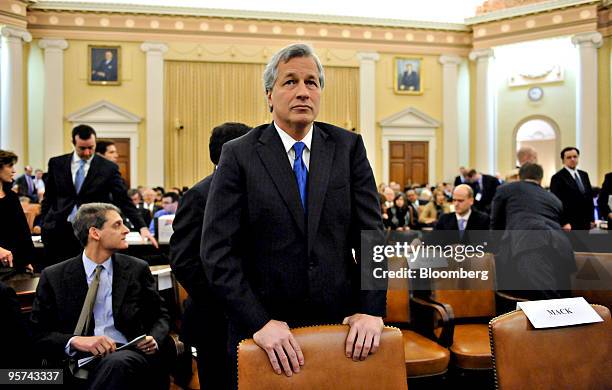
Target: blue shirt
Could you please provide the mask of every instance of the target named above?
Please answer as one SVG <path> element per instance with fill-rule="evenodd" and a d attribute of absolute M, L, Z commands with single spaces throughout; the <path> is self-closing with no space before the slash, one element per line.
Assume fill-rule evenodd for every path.
<path fill-rule="evenodd" d="M 127 343 L 126 337 L 115 328 L 112 307 L 112 291 L 113 269 L 112 258 L 109 258 L 101 264 L 103 268 L 100 274 L 100 281 L 93 309 L 93 314 L 95 323 L 94 336 L 100 336 L 105 335 L 113 340 L 117 343 Z M 95 275 L 95 270 L 98 265 L 86 256 L 83 251 L 82 258 L 88 286 L 90 285 Z M 75 351 L 70 351 L 70 343 L 73 338 L 71 338 L 65 348 L 66 354 L 73 355 Z"/>
<path fill-rule="evenodd" d="M 169 215 L 173 215 L 175 214 L 165 211 L 167 210 L 161 209 L 154 213 L 153 219 L 152 219 L 150 223 L 149 230 L 154 236 L 155 232 L 155 218 L 158 218 L 162 216 Z"/>

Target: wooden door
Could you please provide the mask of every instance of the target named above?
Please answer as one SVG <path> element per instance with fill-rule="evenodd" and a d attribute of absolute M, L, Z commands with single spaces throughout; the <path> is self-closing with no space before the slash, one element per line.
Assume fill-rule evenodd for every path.
<path fill-rule="evenodd" d="M 121 175 L 125 181 L 128 188 L 134 187 L 138 184 L 131 185 L 130 166 L 130 138 L 105 138 L 106 139 L 112 140 L 115 144 L 118 154 L 118 159 L 117 163 L 119 167 L 119 170 Z"/>
<path fill-rule="evenodd" d="M 428 141 L 391 141 L 390 146 L 389 165 L 390 169 L 389 176 L 389 180 L 399 183 L 402 189 L 408 185 L 418 184 L 423 185 L 428 184 Z"/>

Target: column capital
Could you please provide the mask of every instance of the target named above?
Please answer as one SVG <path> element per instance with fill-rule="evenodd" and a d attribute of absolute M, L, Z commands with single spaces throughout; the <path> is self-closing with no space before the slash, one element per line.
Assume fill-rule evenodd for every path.
<path fill-rule="evenodd" d="M 43 49 L 55 49 L 64 50 L 68 48 L 68 43 L 65 39 L 59 38 L 43 38 L 45 39 L 41 39 L 38 43 L 38 46 Z"/>
<path fill-rule="evenodd" d="M 368 61 L 373 61 L 375 62 L 379 60 L 380 56 L 377 52 L 359 52 L 357 53 L 357 57 L 361 62 Z"/>
<path fill-rule="evenodd" d="M 441 55 L 438 60 L 440 64 L 447 65 L 458 65 L 461 63 L 462 59 L 461 57 L 454 55 Z"/>
<path fill-rule="evenodd" d="M 590 32 L 575 34 L 577 35 L 572 36 L 571 40 L 574 45 L 580 47 L 587 46 L 591 46 L 597 48 L 601 47 L 603 43 L 603 38 L 601 33 L 594 31 L 595 32 Z"/>
<path fill-rule="evenodd" d="M 31 42 L 32 38 L 31 34 L 26 30 L 14 27 L 4 26 L 0 28 L 0 33 L 2 37 L 9 38 L 14 38 L 22 40 L 25 42 Z"/>
<path fill-rule="evenodd" d="M 168 51 L 168 47 L 166 44 L 158 42 L 145 42 L 141 44 L 140 49 L 148 54 L 151 53 L 157 53 L 162 54 Z"/>
<path fill-rule="evenodd" d="M 471 61 L 475 61 L 483 59 L 486 59 L 494 57 L 494 53 L 492 49 L 480 49 L 478 50 L 474 50 L 469 53 L 469 58 Z"/>

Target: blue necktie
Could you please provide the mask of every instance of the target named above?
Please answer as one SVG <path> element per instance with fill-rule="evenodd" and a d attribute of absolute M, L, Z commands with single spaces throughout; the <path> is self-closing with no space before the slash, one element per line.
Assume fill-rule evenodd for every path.
<path fill-rule="evenodd" d="M 85 173 L 84 166 L 86 162 L 85 160 L 80 160 L 79 162 L 80 164 L 75 176 L 75 188 L 77 195 L 80 191 L 85 178 Z M 68 222 L 73 222 L 77 212 L 78 208 L 76 204 L 68 217 Z"/>
<path fill-rule="evenodd" d="M 80 192 L 83 183 L 85 178 L 85 173 L 84 166 L 86 162 L 85 160 L 81 160 L 79 161 L 80 165 L 75 176 L 75 187 L 77 194 Z"/>
<path fill-rule="evenodd" d="M 307 182 L 308 172 L 305 164 L 302 158 L 303 151 L 306 145 L 302 142 L 296 142 L 293 146 L 295 153 L 295 158 L 293 166 L 293 170 L 296 177 L 297 182 L 301 200 L 305 214 L 307 211 Z"/>
<path fill-rule="evenodd" d="M 581 193 L 584 194 L 585 192 L 585 188 L 581 180 L 578 172 L 576 172 L 574 178 Z"/>
<path fill-rule="evenodd" d="M 459 224 L 459 232 L 460 238 L 463 238 L 463 236 L 465 228 L 466 220 L 462 218 L 458 220 Z"/>

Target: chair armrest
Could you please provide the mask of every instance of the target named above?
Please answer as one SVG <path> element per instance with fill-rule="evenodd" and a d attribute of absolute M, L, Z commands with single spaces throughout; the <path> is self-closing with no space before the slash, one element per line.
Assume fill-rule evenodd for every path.
<path fill-rule="evenodd" d="M 453 344 L 454 322 L 454 316 L 452 308 L 450 305 L 432 300 L 414 296 L 410 298 L 413 305 L 413 312 L 422 311 L 427 311 L 431 313 L 433 322 L 429 325 L 424 326 L 420 324 L 415 323 L 415 328 L 421 330 L 424 334 L 433 339 L 441 345 L 445 347 L 449 347 Z M 442 330 L 439 336 L 436 336 L 433 330 L 436 326 L 440 326 Z"/>
<path fill-rule="evenodd" d="M 514 296 L 508 293 L 509 292 L 496 291 L 495 299 L 496 303 L 496 314 L 500 315 L 516 309 L 516 304 L 519 302 L 523 302 L 527 301 L 527 299 Z"/>
<path fill-rule="evenodd" d="M 517 297 L 501 291 L 496 291 L 496 295 L 501 298 L 504 299 L 515 302 L 523 302 L 528 301 L 528 299 Z"/>

